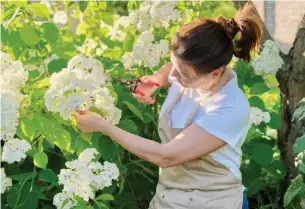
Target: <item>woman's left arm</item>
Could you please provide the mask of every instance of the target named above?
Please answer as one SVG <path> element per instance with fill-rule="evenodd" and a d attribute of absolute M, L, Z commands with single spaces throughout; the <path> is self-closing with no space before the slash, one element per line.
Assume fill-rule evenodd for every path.
<path fill-rule="evenodd" d="M 86 132 L 90 132 L 99 131 L 108 136 L 130 152 L 145 160 L 164 168 L 185 163 L 191 161 L 208 154 L 216 150 L 225 145 L 225 142 L 206 131 L 195 124 L 191 125 L 169 142 L 165 144 L 161 144 L 154 141 L 137 136 L 115 126 L 98 115 L 89 111 L 83 112 L 76 112 L 75 116 L 78 122 L 79 127 Z"/>

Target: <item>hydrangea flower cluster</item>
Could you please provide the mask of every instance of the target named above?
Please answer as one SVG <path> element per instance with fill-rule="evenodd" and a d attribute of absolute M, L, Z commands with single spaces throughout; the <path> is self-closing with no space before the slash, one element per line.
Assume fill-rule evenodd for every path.
<path fill-rule="evenodd" d="M 251 107 L 250 112 L 250 124 L 257 126 L 262 122 L 269 123 L 270 121 L 270 114 L 268 112 L 264 112 L 258 108 L 256 107 Z"/>
<path fill-rule="evenodd" d="M 62 192 L 55 195 L 54 198 L 53 203 L 57 208 L 61 208 L 63 203 L 66 199 L 69 199 L 67 204 L 65 205 L 64 209 L 68 209 L 76 205 L 75 204 L 72 197 L 78 196 L 82 198 L 86 201 L 89 201 L 89 199 L 94 199 L 96 191 L 112 185 L 112 181 L 118 179 L 119 175 L 119 170 L 117 166 L 113 163 L 105 162 L 102 164 L 95 159 L 98 154 L 97 150 L 93 148 L 87 148 L 80 154 L 77 160 L 70 161 L 66 163 L 67 169 L 61 169 L 59 176 L 59 184 L 62 184 L 64 186 Z"/>
<path fill-rule="evenodd" d="M 176 1 L 163 1 L 157 0 L 159 1 L 146 1 L 141 4 L 139 9 L 133 11 L 129 13 L 130 23 L 132 24 L 141 32 L 143 32 L 147 30 L 150 30 L 152 26 L 157 27 L 162 27 L 160 26 L 168 27 L 170 21 L 175 21 L 179 19 L 180 15 L 179 11 L 175 8 Z"/>
<path fill-rule="evenodd" d="M 1 194 L 2 194 L 9 189 L 12 185 L 12 180 L 10 178 L 6 177 L 6 175 L 4 169 L 5 168 L 1 168 Z"/>
<path fill-rule="evenodd" d="M 53 22 L 57 24 L 60 24 L 65 25 L 68 21 L 68 17 L 66 12 L 64 11 L 58 11 L 54 14 L 53 18 Z"/>
<path fill-rule="evenodd" d="M 295 159 L 295 166 L 297 167 L 303 163 L 303 160 L 305 156 L 305 149 L 304 151 L 299 153 Z"/>
<path fill-rule="evenodd" d="M 86 56 L 90 56 L 91 54 L 95 54 L 99 56 L 101 56 L 104 51 L 108 48 L 106 45 L 101 42 L 99 43 L 97 42 L 93 39 L 88 39 L 82 46 L 78 46 L 77 49 L 80 53 Z M 95 50 L 95 53 L 92 52 Z"/>
<path fill-rule="evenodd" d="M 154 67 L 158 65 L 160 61 L 161 57 L 165 56 L 169 51 L 169 44 L 167 40 L 162 40 L 157 43 L 154 43 L 154 36 L 152 32 L 150 31 L 144 31 L 139 37 L 136 44 L 133 49 L 134 50 L 130 53 L 125 53 L 123 57 L 123 61 L 124 67 L 128 69 L 132 67 L 131 66 L 135 65 L 139 65 L 139 66 L 143 65 L 146 67 Z"/>
<path fill-rule="evenodd" d="M 24 86 L 28 79 L 28 72 L 24 70 L 23 66 L 21 62 L 22 61 L 12 61 L 9 55 L 3 52 L 0 52 L 1 68 L 1 74 L 0 81 L 2 90 L 3 89 L 11 90 L 14 92 L 19 94 L 20 90 L 20 88 Z"/>
<path fill-rule="evenodd" d="M 255 57 L 252 63 L 252 65 L 256 73 L 256 74 L 261 75 L 265 77 L 267 77 L 275 74 L 280 67 L 284 64 L 283 60 L 280 56 L 279 54 L 280 50 L 279 46 L 280 47 L 279 43 L 269 40 L 267 40 L 264 44 L 263 50 L 262 51 L 259 55 Z"/>
<path fill-rule="evenodd" d="M 109 32 L 110 39 L 115 40 L 121 41 L 122 43 L 125 39 L 126 35 L 126 31 L 125 29 L 129 26 L 127 25 L 131 24 L 131 19 L 127 16 L 117 16 L 118 20 L 115 22 L 113 26 L 106 24 L 101 20 L 100 23 L 100 27 L 103 28 L 108 28 Z"/>
<path fill-rule="evenodd" d="M 104 70 L 103 64 L 99 61 L 95 59 L 78 55 L 69 60 L 68 67 L 57 73 L 52 74 L 50 81 L 51 84 L 45 95 L 45 104 L 48 110 L 54 112 L 59 112 L 63 119 L 67 120 L 71 117 L 73 110 L 86 110 L 93 106 L 99 109 L 105 119 L 115 124 L 119 122 L 121 115 L 121 110 L 114 106 L 115 99 L 111 95 L 107 87 L 107 80 L 108 78 Z"/>
<path fill-rule="evenodd" d="M 25 152 L 31 149 L 31 145 L 24 140 L 14 138 L 17 128 L 19 117 L 19 108 L 20 102 L 23 96 L 20 92 L 20 88 L 24 86 L 28 79 L 28 72 L 24 70 L 22 63 L 19 61 L 12 61 L 9 55 L 3 52 L 0 52 L 1 64 L 0 63 L 1 72 L 0 76 L 1 86 L 1 139 L 5 142 L 3 147 L 2 156 L 2 161 L 5 162 L 11 163 L 20 161 L 26 157 Z"/>

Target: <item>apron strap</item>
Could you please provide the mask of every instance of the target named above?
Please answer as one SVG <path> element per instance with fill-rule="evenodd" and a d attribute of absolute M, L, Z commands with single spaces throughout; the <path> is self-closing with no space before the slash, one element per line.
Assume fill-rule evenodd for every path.
<path fill-rule="evenodd" d="M 171 112 L 171 111 L 175 105 L 179 100 L 181 98 L 183 94 L 183 92 L 182 88 L 180 88 L 178 93 L 176 94 L 174 99 L 172 101 L 168 106 L 168 108 L 164 111 L 168 113 Z"/>
<path fill-rule="evenodd" d="M 217 93 L 217 91 L 215 94 L 211 93 L 206 97 L 200 100 L 199 105 L 191 112 L 186 121 L 184 127 L 187 127 L 192 124 L 192 120 L 197 112 L 205 105 L 209 103 L 208 102 L 212 101 L 212 100 Z"/>

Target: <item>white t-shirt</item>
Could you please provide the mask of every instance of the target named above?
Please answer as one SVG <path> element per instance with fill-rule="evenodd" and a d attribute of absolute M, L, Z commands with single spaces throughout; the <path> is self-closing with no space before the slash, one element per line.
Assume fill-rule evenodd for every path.
<path fill-rule="evenodd" d="M 236 73 L 230 69 L 230 72 L 234 77 L 221 88 L 212 98 L 209 102 L 201 107 L 192 119 L 192 123 L 196 123 L 202 128 L 210 133 L 226 142 L 226 145 L 215 151 L 209 154 L 211 157 L 228 168 L 237 178 L 241 180 L 241 173 L 239 169 L 241 164 L 241 158 L 242 154 L 241 147 L 245 139 L 250 126 L 249 120 L 250 112 L 250 106 L 248 100 L 242 91 L 238 86 Z M 170 114 L 170 119 L 169 123 L 172 128 L 184 128 L 184 125 L 188 117 L 195 108 L 198 107 L 200 101 L 206 97 L 207 97 L 208 92 L 200 89 L 184 88 L 183 95 L 173 108 Z M 168 80 L 172 84 L 167 97 L 161 109 L 160 115 L 162 115 L 164 111 L 177 95 L 180 88 L 183 88 L 172 74 L 174 66 L 169 74 Z"/>

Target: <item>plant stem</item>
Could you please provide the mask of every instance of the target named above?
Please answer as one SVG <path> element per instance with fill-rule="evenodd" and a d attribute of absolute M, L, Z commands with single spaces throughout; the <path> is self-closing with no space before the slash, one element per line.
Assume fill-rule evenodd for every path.
<path fill-rule="evenodd" d="M 18 7 L 15 11 L 13 15 L 8 21 L 4 28 L 7 29 L 10 24 L 15 18 L 17 16 L 20 9 L 20 7 Z"/>

